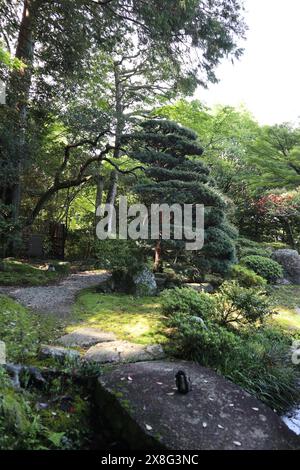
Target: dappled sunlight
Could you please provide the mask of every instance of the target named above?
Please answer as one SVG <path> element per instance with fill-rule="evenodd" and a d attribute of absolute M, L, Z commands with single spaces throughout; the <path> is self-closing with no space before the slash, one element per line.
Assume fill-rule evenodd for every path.
<path fill-rule="evenodd" d="M 291 286 L 286 286 L 276 287 L 273 291 L 271 295 L 271 300 L 274 307 L 275 312 L 278 312 L 272 317 L 272 321 L 289 330 L 300 329 L 300 311 L 296 310 L 300 307 L 300 286 L 293 285 Z"/>
<path fill-rule="evenodd" d="M 278 307 L 274 310 L 279 313 L 275 315 L 272 318 L 272 320 L 280 325 L 289 329 L 299 329 L 300 331 L 300 314 L 296 312 L 296 310 L 291 308 L 285 307 Z"/>
<path fill-rule="evenodd" d="M 91 326 L 115 333 L 118 338 L 144 344 L 151 344 L 165 342 L 166 340 L 164 333 L 165 328 L 162 321 L 162 316 L 160 310 L 160 304 L 157 297 L 134 297 L 130 295 L 120 294 L 108 295 L 110 294 L 83 293 L 78 299 L 74 309 L 74 315 L 72 320 L 72 324 L 67 327 L 67 332 L 72 332 L 79 326 Z"/>

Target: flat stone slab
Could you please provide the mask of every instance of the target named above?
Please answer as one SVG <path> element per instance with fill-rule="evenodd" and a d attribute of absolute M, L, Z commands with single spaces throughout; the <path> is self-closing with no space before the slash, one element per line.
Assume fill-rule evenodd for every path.
<path fill-rule="evenodd" d="M 39 352 L 39 356 L 43 358 L 52 358 L 60 360 L 71 359 L 78 359 L 80 358 L 80 354 L 78 351 L 57 346 L 49 345 L 42 345 Z"/>
<path fill-rule="evenodd" d="M 82 347 L 87 347 L 103 342 L 115 341 L 116 337 L 114 333 L 110 332 L 105 332 L 101 330 L 96 328 L 87 327 L 83 327 L 75 330 L 71 333 L 65 335 L 59 338 L 57 341 L 60 344 L 67 347 L 75 346 Z"/>
<path fill-rule="evenodd" d="M 162 347 L 159 345 L 152 345 L 148 346 L 124 341 L 113 341 L 109 342 L 96 344 L 89 349 L 84 356 L 84 359 L 91 362 L 106 363 L 119 363 L 126 362 L 149 361 L 164 358 L 164 353 Z"/>
<path fill-rule="evenodd" d="M 190 362 L 155 361 L 121 365 L 105 372 L 98 378 L 96 396 L 99 412 L 107 415 L 107 422 L 115 433 L 133 449 L 161 448 L 175 450 L 251 450 L 300 449 L 300 439 L 290 431 L 280 418 L 268 407 L 231 382 L 211 370 Z M 175 375 L 178 370 L 184 370 L 191 380 L 192 390 L 186 395 L 178 394 L 175 385 Z"/>

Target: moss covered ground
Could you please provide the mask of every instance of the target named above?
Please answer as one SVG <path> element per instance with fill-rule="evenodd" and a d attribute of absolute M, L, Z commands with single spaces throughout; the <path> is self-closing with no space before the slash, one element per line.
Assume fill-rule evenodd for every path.
<path fill-rule="evenodd" d="M 97 327 L 105 331 L 110 331 L 115 333 L 118 338 L 142 344 L 147 344 L 162 343 L 166 341 L 165 330 L 158 297 L 135 297 L 123 294 L 98 294 L 94 292 L 84 292 L 78 298 L 74 310 L 74 315 L 72 324 L 67 327 L 67 331 L 70 332 L 79 326 L 90 326 Z"/>
<path fill-rule="evenodd" d="M 38 264 L 40 263 L 27 262 L 23 260 L 18 260 L 9 258 L 2 261 L 0 267 L 0 286 L 42 286 L 60 280 L 63 276 L 69 272 L 69 264 L 57 261 L 50 261 L 55 267 L 55 271 L 48 271 L 47 269 L 48 263 Z"/>
<path fill-rule="evenodd" d="M 281 326 L 285 329 L 292 331 L 300 332 L 300 286 L 278 286 L 272 288 L 270 294 L 271 302 L 274 307 L 277 314 L 273 316 L 273 321 Z"/>

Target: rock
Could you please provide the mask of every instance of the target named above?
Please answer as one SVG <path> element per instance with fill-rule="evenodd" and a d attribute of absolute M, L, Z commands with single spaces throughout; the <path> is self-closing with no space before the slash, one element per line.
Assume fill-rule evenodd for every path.
<path fill-rule="evenodd" d="M 276 285 L 279 286 L 291 285 L 291 283 L 288 279 L 282 278 L 281 279 L 277 279 L 276 281 Z"/>
<path fill-rule="evenodd" d="M 95 398 L 101 419 L 105 418 L 107 424 L 116 437 L 127 443 L 130 449 L 201 450 L 274 450 L 299 448 L 300 440 L 282 421 L 272 410 L 239 387 L 211 370 L 190 362 L 180 361 L 176 362 L 156 361 L 122 365 L 106 371 L 98 378 Z M 175 385 L 175 374 L 182 369 L 191 380 L 192 390 L 185 395 L 177 393 Z"/>
<path fill-rule="evenodd" d="M 16 364 L 6 364 L 6 370 L 10 376 L 11 377 L 12 385 L 14 388 L 18 389 L 21 387 L 20 380 L 20 375 L 22 371 L 23 368 L 22 365 Z"/>
<path fill-rule="evenodd" d="M 185 282 L 184 287 L 187 287 L 193 289 L 198 292 L 203 292 L 210 293 L 214 292 L 214 287 L 209 283 L 186 283 Z"/>
<path fill-rule="evenodd" d="M 155 276 L 156 286 L 157 284 L 158 289 L 163 289 L 165 286 L 167 282 L 167 275 L 166 275 L 162 273 L 156 273 Z"/>
<path fill-rule="evenodd" d="M 77 329 L 71 333 L 65 335 L 60 338 L 56 341 L 66 347 L 76 346 L 81 347 L 88 347 L 98 343 L 111 341 L 115 341 L 116 337 L 114 333 L 110 332 L 105 332 L 101 330 L 96 328 L 86 327 L 81 328 Z"/>
<path fill-rule="evenodd" d="M 75 360 L 80 358 L 80 354 L 78 351 L 56 346 L 48 345 L 43 345 L 40 350 L 39 355 L 42 358 L 50 358 L 57 359 L 63 361 L 67 359 Z"/>
<path fill-rule="evenodd" d="M 110 284 L 112 291 L 123 292 L 135 295 L 142 296 L 156 295 L 157 291 L 157 286 L 154 274 L 150 270 L 149 268 L 145 266 L 137 274 L 133 274 L 128 270 L 119 269 L 113 271 L 111 281 L 110 279 Z"/>
<path fill-rule="evenodd" d="M 284 270 L 284 278 L 291 282 L 293 284 L 300 284 L 300 257 L 299 253 L 295 250 L 287 249 L 281 249 L 275 251 L 272 255 L 272 259 L 276 261 L 281 264 Z"/>
<path fill-rule="evenodd" d="M 5 342 L 1 341 L 0 342 L 0 365 L 5 365 L 6 363 L 6 346 Z"/>
<path fill-rule="evenodd" d="M 164 353 L 162 347 L 159 345 L 152 345 L 148 346 L 132 343 L 125 341 L 114 341 L 112 342 L 100 343 L 90 348 L 84 356 L 84 359 L 91 362 L 107 363 L 133 362 L 160 359 L 164 357 Z"/>
<path fill-rule="evenodd" d="M 135 294 L 138 295 L 143 296 L 147 296 L 156 295 L 157 291 L 157 285 L 154 274 L 146 267 L 144 267 L 139 273 L 133 276 L 133 281 L 135 288 Z"/>

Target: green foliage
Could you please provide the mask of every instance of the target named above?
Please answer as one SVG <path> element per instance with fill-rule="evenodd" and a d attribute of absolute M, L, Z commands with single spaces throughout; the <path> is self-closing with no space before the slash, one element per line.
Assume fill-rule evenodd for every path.
<path fill-rule="evenodd" d="M 242 258 L 254 255 L 257 256 L 263 257 L 270 258 L 272 253 L 271 250 L 266 249 L 262 248 L 240 248 L 240 257 Z"/>
<path fill-rule="evenodd" d="M 91 407 L 87 391 L 73 383 L 64 376 L 50 380 L 42 392 L 33 388 L 16 390 L 12 388 L 10 380 L 2 368 L 0 368 L 0 449 L 5 450 L 65 450 L 84 449 L 88 446 L 92 435 L 91 420 Z M 48 406 L 39 410 L 38 404 L 42 401 Z M 71 402 L 62 406 L 63 401 L 66 397 Z M 79 395 L 84 394 L 84 399 Z"/>
<path fill-rule="evenodd" d="M 199 362 L 202 366 L 211 367 L 220 370 L 224 367 L 229 356 L 239 343 L 239 338 L 232 332 L 211 321 L 205 321 L 205 326 L 201 323 L 197 322 L 195 318 L 189 315 L 178 312 L 168 317 L 167 324 L 172 330 L 172 335 L 170 339 L 175 350 L 175 354 L 185 359 Z"/>
<path fill-rule="evenodd" d="M 289 359 L 290 345 L 290 337 L 281 330 L 268 327 L 246 330 L 242 334 L 235 331 L 228 331 L 228 329 L 210 321 L 206 321 L 204 325 L 196 321 L 192 316 L 177 313 L 167 318 L 167 325 L 173 329 L 170 338 L 170 344 L 176 356 L 186 359 L 196 361 L 204 366 L 213 368 L 252 394 L 272 408 L 280 412 L 288 410 L 291 406 L 299 401 L 300 395 L 297 383 L 299 379 L 299 372 L 291 363 Z"/>
<path fill-rule="evenodd" d="M 267 317 L 271 315 L 272 313 L 268 299 L 265 292 L 261 291 L 256 288 L 248 288 L 240 287 L 237 282 L 233 281 L 229 282 L 224 282 L 220 288 L 219 292 L 215 296 L 217 300 L 217 307 L 215 319 L 222 325 L 246 326 L 250 324 L 263 323 Z"/>
<path fill-rule="evenodd" d="M 283 269 L 281 265 L 275 261 L 265 257 L 254 255 L 250 255 L 252 256 L 247 256 L 241 259 L 240 262 L 255 272 L 260 276 L 266 279 L 270 283 L 274 282 L 279 279 L 283 276 Z"/>
<path fill-rule="evenodd" d="M 1 262 L 0 271 L 0 285 L 35 286 L 45 285 L 54 281 L 59 280 L 62 275 L 68 273 L 69 269 L 67 264 L 60 264 L 60 262 L 54 262 L 57 269 L 55 272 L 52 272 L 32 264 L 12 259 L 6 259 Z"/>
<path fill-rule="evenodd" d="M 97 240 L 95 247 L 95 254 L 99 267 L 108 269 L 114 271 L 130 271 L 132 274 L 137 272 L 142 267 L 145 260 L 143 252 L 138 244 L 134 240 L 111 239 L 101 241 Z"/>
<path fill-rule="evenodd" d="M 292 365 L 290 358 L 291 337 L 282 330 L 277 328 L 266 326 L 257 330 L 251 330 L 241 337 L 242 340 L 234 352 L 231 361 L 228 361 L 223 371 L 224 375 L 264 402 L 273 409 L 280 413 L 288 410 L 299 402 L 300 397 L 299 388 L 297 385 L 299 378 L 299 369 Z"/>
<path fill-rule="evenodd" d="M 64 275 L 68 275 L 70 272 L 70 263 L 65 261 L 50 260 L 47 262 L 53 266 L 54 266 L 55 270 L 58 274 Z"/>
<path fill-rule="evenodd" d="M 280 125 L 262 127 L 257 137 L 251 144 L 247 156 L 247 160 L 254 170 L 245 176 L 252 189 L 256 191 L 264 191 L 269 189 L 278 188 L 295 189 L 300 183 L 300 169 L 299 162 L 300 140 L 300 133 L 299 128 L 296 128 L 289 124 L 285 123 Z"/>
<path fill-rule="evenodd" d="M 215 315 L 216 303 L 214 297 L 209 294 L 202 292 L 199 293 L 192 289 L 188 288 L 174 288 L 176 289 L 164 290 L 161 295 L 162 312 L 168 315 L 172 315 L 177 313 L 197 316 L 203 319 L 208 319 Z"/>
<path fill-rule="evenodd" d="M 13 57 L 12 56 L 3 46 L 1 40 L 0 42 L 0 64 L 3 65 L 9 69 L 12 69 L 19 70 L 25 67 L 25 65 L 22 61 L 17 58 Z"/>
<path fill-rule="evenodd" d="M 42 442 L 43 427 L 37 413 L 31 405 L 28 399 L 29 397 L 27 393 L 18 392 L 11 388 L 9 381 L 2 368 L 0 370 L 0 448 L 3 450 L 15 450 L 20 449 L 25 450 L 47 448 Z"/>
<path fill-rule="evenodd" d="M 259 243 L 255 241 L 242 237 L 238 237 L 236 241 L 237 254 L 239 259 L 246 256 L 253 255 L 261 256 L 270 258 L 271 255 L 273 250 L 272 250 L 271 246 L 268 245 L 263 243 Z"/>
<path fill-rule="evenodd" d="M 265 287 L 267 283 L 267 281 L 262 277 L 258 275 L 252 270 L 242 265 L 238 264 L 231 266 L 231 269 L 230 274 L 232 278 L 237 280 L 239 284 L 243 287 Z"/>
<path fill-rule="evenodd" d="M 143 203 L 149 207 L 153 203 L 170 205 L 177 204 L 181 205 L 186 204 L 202 204 L 206 206 L 205 219 L 204 248 L 188 253 L 185 249 L 185 240 L 174 239 L 175 225 L 180 226 L 177 220 L 171 222 L 171 240 L 164 240 L 159 241 L 161 258 L 160 263 L 176 258 L 179 263 L 184 261 L 202 271 L 202 273 L 211 272 L 225 273 L 235 258 L 235 252 L 233 240 L 237 235 L 236 231 L 226 220 L 225 214 L 226 202 L 220 193 L 216 191 L 209 176 L 209 169 L 199 158 L 203 152 L 196 135 L 193 131 L 168 120 L 162 119 L 151 119 L 141 122 L 135 133 L 122 136 L 122 142 L 128 145 L 133 157 L 138 160 L 144 165 L 150 165 L 144 170 L 149 179 L 145 179 L 134 188 Z M 199 226 L 200 221 L 196 219 L 197 215 L 194 207 L 193 220 L 193 229 Z"/>
<path fill-rule="evenodd" d="M 50 340 L 58 335 L 59 327 L 59 321 L 52 318 L 40 316 L 36 313 L 32 314 L 25 308 L 8 297 L 1 295 L 0 298 L 0 337 L 6 344 L 8 360 L 12 362 L 18 362 L 26 360 L 35 356 L 41 342 Z"/>

